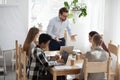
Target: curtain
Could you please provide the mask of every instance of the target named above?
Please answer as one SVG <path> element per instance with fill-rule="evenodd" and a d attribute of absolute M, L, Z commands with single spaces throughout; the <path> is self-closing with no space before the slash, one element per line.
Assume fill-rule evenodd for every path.
<path fill-rule="evenodd" d="M 113 0 L 115 1 L 111 0 L 106 0 L 105 16 L 105 23 L 104 27 L 105 27 L 104 33 L 106 38 L 106 41 L 108 44 L 109 40 L 113 40 L 114 43 L 119 44 L 120 44 L 120 36 L 119 38 L 120 30 L 119 32 L 120 28 L 120 21 L 119 23 L 120 19 L 120 0 Z"/>
<path fill-rule="evenodd" d="M 25 26 L 23 17 L 17 6 L 8 6 L 10 7 L 2 6 L 4 7 L 0 7 L 0 46 L 1 46 L 3 50 L 7 50 L 14 49 L 15 47 L 15 40 L 18 40 L 19 42 L 19 43 L 23 44 L 26 34 L 26 29 L 27 27 Z"/>
<path fill-rule="evenodd" d="M 105 42 L 108 43 L 109 43 L 110 40 L 112 40 L 114 44 L 119 45 L 120 45 L 120 36 L 119 38 L 120 30 L 120 21 L 119 23 L 120 19 L 120 0 L 113 0 L 115 1 L 111 0 L 106 0 L 105 15 L 105 23 L 104 27 L 105 25 L 104 33 L 105 37 L 104 35 L 105 39 Z M 120 57 L 119 59 L 119 64 L 120 62 Z M 114 59 L 115 59 L 114 55 L 113 58 Z"/>
<path fill-rule="evenodd" d="M 43 30 L 46 30 L 48 24 L 50 19 L 58 15 L 58 12 L 60 8 L 64 6 L 64 1 L 66 0 L 33 0 L 31 1 L 30 10 L 30 20 L 29 24 L 30 22 L 30 27 L 35 26 L 37 26 L 37 23 L 42 23 L 43 27 Z"/>
<path fill-rule="evenodd" d="M 89 21 L 90 25 L 89 23 L 90 29 L 91 30 L 93 30 L 98 31 L 98 32 L 103 34 L 104 30 L 104 12 L 105 4 L 105 0 L 88 0 L 87 4 L 88 2 L 88 9 L 89 17 Z"/>

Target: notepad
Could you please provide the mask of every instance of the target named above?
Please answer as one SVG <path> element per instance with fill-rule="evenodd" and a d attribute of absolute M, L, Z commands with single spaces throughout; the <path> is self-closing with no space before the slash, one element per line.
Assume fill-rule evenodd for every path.
<path fill-rule="evenodd" d="M 83 63 L 76 63 L 75 66 L 77 66 L 81 68 L 83 67 Z"/>
<path fill-rule="evenodd" d="M 65 69 L 71 69 L 73 67 L 69 66 L 65 65 L 67 66 L 55 66 L 54 68 L 58 70 Z"/>

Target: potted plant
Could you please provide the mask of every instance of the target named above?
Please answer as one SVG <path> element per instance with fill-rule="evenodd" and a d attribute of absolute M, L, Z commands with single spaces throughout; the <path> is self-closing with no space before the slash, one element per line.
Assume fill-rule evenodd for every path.
<path fill-rule="evenodd" d="M 42 25 L 42 23 L 37 23 L 37 26 L 41 31 L 43 26 Z"/>
<path fill-rule="evenodd" d="M 66 0 L 64 3 L 64 6 L 68 9 L 69 13 L 69 14 L 68 18 L 72 18 L 74 23 L 75 23 L 75 19 L 74 16 L 77 12 L 77 15 L 79 18 L 83 16 L 84 18 L 87 14 L 87 7 L 85 3 L 79 3 L 78 0 L 74 0 L 70 3 L 69 4 Z"/>

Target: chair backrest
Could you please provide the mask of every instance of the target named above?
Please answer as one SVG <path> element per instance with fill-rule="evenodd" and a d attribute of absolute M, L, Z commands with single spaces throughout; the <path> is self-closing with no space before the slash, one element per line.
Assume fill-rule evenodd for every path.
<path fill-rule="evenodd" d="M 119 45 L 117 46 L 112 43 L 112 41 L 110 41 L 110 43 L 108 45 L 108 49 L 110 52 L 111 53 L 117 56 L 118 57 L 120 53 L 120 46 Z"/>
<path fill-rule="evenodd" d="M 3 52 L 1 46 L 0 47 L 0 56 L 3 56 Z"/>
<path fill-rule="evenodd" d="M 18 67 L 19 59 L 18 61 L 19 55 L 19 47 L 18 40 L 15 41 L 16 51 L 16 69 L 17 71 Z"/>
<path fill-rule="evenodd" d="M 113 41 L 110 41 L 109 45 L 108 43 L 108 49 L 110 53 L 110 54 L 114 54 L 117 58 L 116 63 L 116 67 L 115 74 L 116 80 L 119 80 L 119 64 L 120 58 L 119 60 L 120 56 L 120 46 L 118 45 L 117 47 L 116 45 L 111 42 Z"/>
<path fill-rule="evenodd" d="M 19 54 L 20 65 L 19 63 L 20 67 L 19 65 L 20 69 L 20 74 L 23 79 L 24 80 L 26 80 L 26 70 L 27 60 L 27 56 L 25 50 L 24 52 L 21 45 L 20 45 L 19 49 L 20 53 L 19 51 L 20 56 Z M 23 67 L 22 68 L 22 66 L 23 66 Z"/>
<path fill-rule="evenodd" d="M 26 72 L 27 60 L 27 56 L 25 51 L 23 51 L 23 59 L 24 57 L 23 61 L 24 59 L 23 64 L 23 79 L 26 80 L 27 80 L 27 79 L 26 75 L 27 76 Z"/>
<path fill-rule="evenodd" d="M 110 59 L 109 57 L 108 61 L 100 62 L 88 62 L 88 59 L 86 57 L 84 60 L 84 79 L 87 80 L 88 76 L 88 73 L 99 73 L 103 72 L 107 73 L 107 80 L 109 80 L 110 76 L 109 77 L 110 67 Z M 98 68 L 99 68 L 99 69 L 98 70 Z"/>
<path fill-rule="evenodd" d="M 16 80 L 19 80 L 20 76 L 19 71 L 20 71 L 19 64 L 19 47 L 18 40 L 15 41 L 16 51 L 16 66 L 15 64 L 16 68 Z"/>
<path fill-rule="evenodd" d="M 27 60 L 27 56 L 25 51 L 23 51 L 22 46 L 18 44 L 18 43 L 17 39 L 15 45 L 16 43 L 16 80 L 22 80 L 20 79 L 27 80 L 26 77 L 26 68 Z M 22 68 L 22 66 L 23 66 L 23 67 Z"/>

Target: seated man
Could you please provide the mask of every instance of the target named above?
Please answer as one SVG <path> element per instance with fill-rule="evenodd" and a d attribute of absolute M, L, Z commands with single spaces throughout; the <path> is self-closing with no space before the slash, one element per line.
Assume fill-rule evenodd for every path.
<path fill-rule="evenodd" d="M 47 79 L 52 80 L 52 76 L 49 71 L 49 67 L 48 62 L 45 55 L 44 51 L 44 47 L 45 49 L 46 47 L 50 42 L 51 38 L 52 37 L 47 34 L 41 34 L 39 37 L 39 43 L 36 47 L 32 49 L 29 57 L 28 67 L 29 65 L 28 70 L 28 80 L 49 80 Z"/>
<path fill-rule="evenodd" d="M 101 48 L 101 45 L 103 41 L 101 36 L 99 34 L 95 34 L 92 39 L 91 41 L 92 45 L 92 50 L 86 53 L 87 54 L 83 56 L 86 58 L 88 58 L 88 62 L 99 62 L 106 61 L 107 60 L 109 55 L 108 54 L 105 50 Z M 105 77 L 105 73 L 89 73 L 88 76 L 88 80 L 106 80 Z M 83 70 L 81 70 L 80 77 L 80 79 L 78 80 L 84 80 L 84 75 Z"/>
<path fill-rule="evenodd" d="M 45 57 L 44 49 L 49 45 L 51 38 L 51 36 L 47 34 L 41 34 L 39 37 L 38 45 L 34 48 L 31 50 L 30 55 L 28 61 L 27 70 L 28 76 L 27 74 L 28 80 L 53 80 L 53 78 L 50 72 L 49 73 L 49 69 L 52 67 L 48 65 L 48 61 L 46 55 Z M 56 57 L 50 57 L 53 59 L 59 59 L 58 56 L 54 56 Z M 58 77 L 59 80 L 60 80 L 61 77 L 62 79 L 62 76 Z M 60 62 L 63 60 L 58 60 L 58 62 Z"/>

